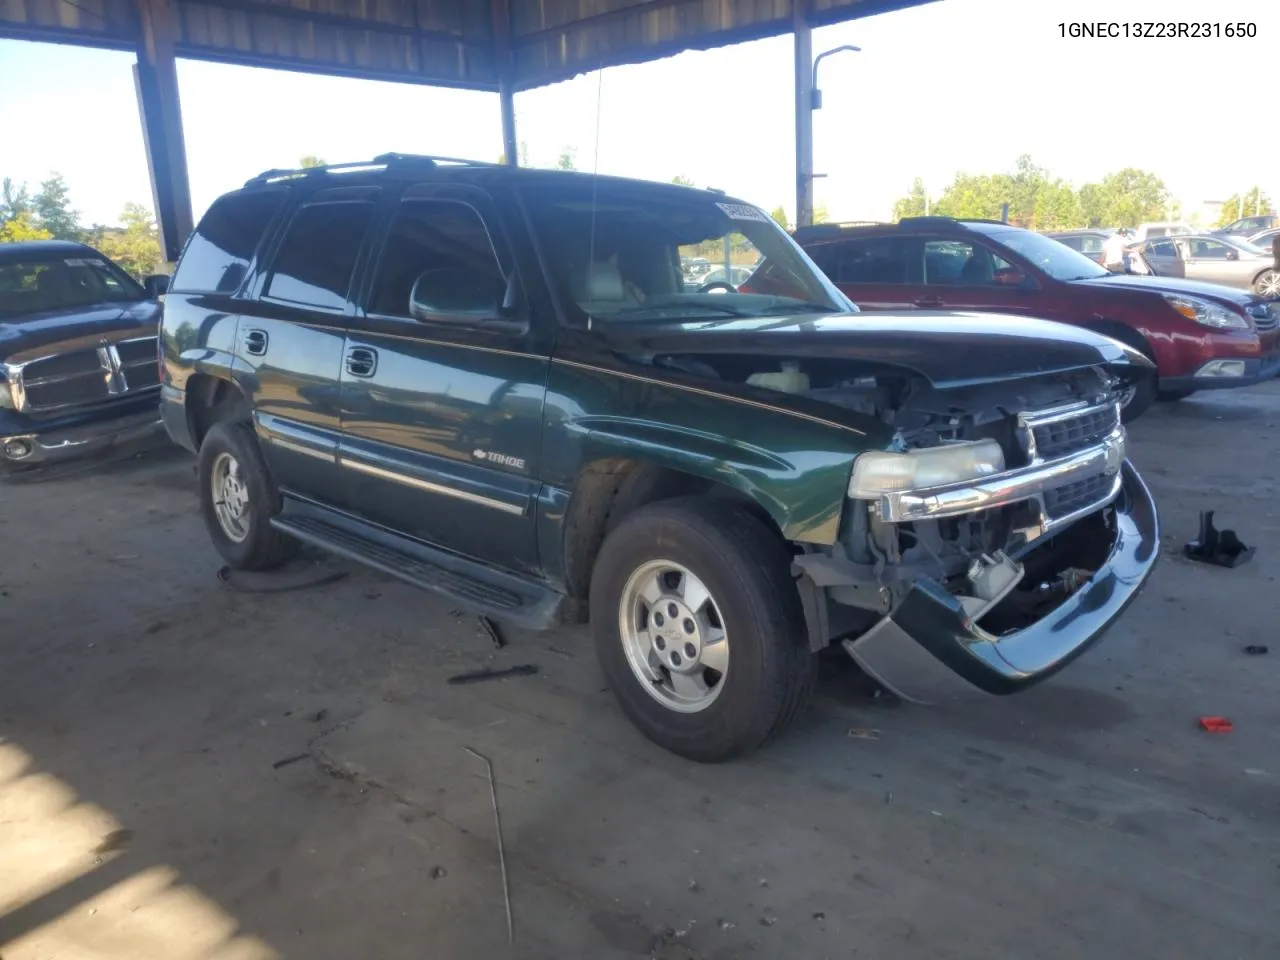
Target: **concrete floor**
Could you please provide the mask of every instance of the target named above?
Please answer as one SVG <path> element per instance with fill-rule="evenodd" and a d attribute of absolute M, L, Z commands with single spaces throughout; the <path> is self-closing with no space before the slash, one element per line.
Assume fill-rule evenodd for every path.
<path fill-rule="evenodd" d="M 1049 683 L 1016 698 L 936 708 L 882 705 L 839 656 L 825 663 L 819 701 L 791 734 L 751 760 L 717 768 L 691 765 L 648 745 L 622 719 L 599 678 L 584 630 L 518 636 L 502 651 L 447 604 L 359 569 L 332 585 L 279 595 L 231 593 L 214 578 L 219 564 L 195 513 L 191 461 L 169 453 L 128 460 L 96 473 L 0 487 L 0 953 L 4 960 L 346 958 L 948 958 L 1269 958 L 1280 956 L 1280 644 L 1275 637 L 1280 385 L 1160 407 L 1134 426 L 1135 458 L 1159 498 L 1167 556 L 1144 595 L 1100 646 Z M 1229 572 L 1176 557 L 1206 506 L 1260 550 L 1254 562 Z M 514 912 L 514 946 L 508 946 L 494 823 L 484 768 L 464 747 L 493 759 Z M 446 686 L 447 675 L 486 664 L 537 663 L 540 675 L 466 687 Z M 1197 714 L 1227 714 L 1236 732 L 1212 736 L 1196 728 Z M 1269 656 L 1246 656 L 1245 643 L 1270 643 Z M 850 737 L 850 728 L 874 728 L 878 739 Z"/>

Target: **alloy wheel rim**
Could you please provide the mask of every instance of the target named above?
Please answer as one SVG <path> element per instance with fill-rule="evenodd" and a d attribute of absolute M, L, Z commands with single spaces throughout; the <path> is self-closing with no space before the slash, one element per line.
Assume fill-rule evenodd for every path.
<path fill-rule="evenodd" d="M 698 713 L 710 707 L 718 698 L 724 688 L 729 666 L 729 640 L 718 605 L 703 581 L 682 565 L 668 560 L 653 560 L 639 566 L 626 581 L 619 603 L 619 629 L 622 645 L 630 668 L 644 690 L 664 707 L 679 713 Z"/>
<path fill-rule="evenodd" d="M 1263 276 L 1259 283 L 1259 292 L 1262 296 L 1271 297 L 1280 297 L 1280 272 L 1272 271 Z"/>
<path fill-rule="evenodd" d="M 215 515 L 222 531 L 232 542 L 242 543 L 248 534 L 250 513 L 249 496 L 237 459 L 229 453 L 223 452 L 216 457 L 212 466 L 211 491 Z"/>

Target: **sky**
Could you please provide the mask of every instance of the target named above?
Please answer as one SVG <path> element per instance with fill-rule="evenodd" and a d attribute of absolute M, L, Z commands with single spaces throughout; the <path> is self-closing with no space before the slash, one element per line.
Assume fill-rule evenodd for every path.
<path fill-rule="evenodd" d="M 983 173 L 1011 170 L 1022 153 L 1077 186 L 1129 165 L 1162 177 L 1187 214 L 1204 202 L 1259 186 L 1280 202 L 1275 113 L 1280 43 L 1280 2 L 1262 0 L 943 0 L 925 6 L 813 31 L 813 53 L 848 43 L 863 49 L 826 58 L 819 71 L 824 105 L 814 116 L 816 199 L 834 219 L 885 219 L 918 175 L 935 198 L 959 171 Z M 787 36 L 598 72 L 516 96 L 517 133 L 534 165 L 551 166 L 565 147 L 575 151 L 578 169 L 665 181 L 680 175 L 772 209 L 780 204 L 794 214 L 793 41 Z M 332 162 L 363 159 L 390 150 L 496 160 L 502 151 L 497 95 L 184 61 L 177 68 L 196 217 L 220 194 L 267 168 L 293 166 L 306 154 Z M 85 222 L 114 223 L 125 202 L 152 203 L 131 71 L 132 54 L 0 39 L 0 174 L 34 185 L 54 170 L 63 174 Z M 1077 39 L 1061 36 L 1064 21 L 1196 21 L 1256 23 L 1257 39 Z"/>

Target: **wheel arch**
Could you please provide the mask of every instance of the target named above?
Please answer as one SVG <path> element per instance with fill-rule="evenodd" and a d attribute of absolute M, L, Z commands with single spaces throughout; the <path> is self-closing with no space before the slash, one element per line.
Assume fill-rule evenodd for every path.
<path fill-rule="evenodd" d="M 229 420 L 250 423 L 252 418 L 250 401 L 239 386 L 230 379 L 207 373 L 195 373 L 187 381 L 185 395 L 186 414 L 193 442 L 198 449 L 209 429 L 218 421 Z"/>

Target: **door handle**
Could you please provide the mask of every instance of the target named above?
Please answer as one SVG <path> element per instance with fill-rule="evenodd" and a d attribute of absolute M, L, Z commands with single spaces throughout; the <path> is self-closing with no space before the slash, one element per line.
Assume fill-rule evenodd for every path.
<path fill-rule="evenodd" d="M 942 306 L 942 300 L 936 296 L 929 296 L 916 299 L 912 302 L 918 307 L 925 308 L 936 308 Z"/>
<path fill-rule="evenodd" d="M 368 378 L 374 375 L 377 367 L 377 351 L 367 347 L 353 347 L 348 349 L 345 362 L 347 372 L 354 377 Z"/>
<path fill-rule="evenodd" d="M 246 332 L 244 339 L 245 349 L 247 353 L 255 356 L 261 356 L 265 354 L 268 348 L 269 338 L 266 331 L 259 329 L 251 329 Z"/>

